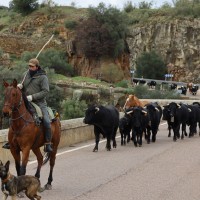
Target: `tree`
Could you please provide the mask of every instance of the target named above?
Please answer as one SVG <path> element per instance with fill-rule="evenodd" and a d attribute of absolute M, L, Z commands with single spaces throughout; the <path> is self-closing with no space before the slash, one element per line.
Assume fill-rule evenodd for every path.
<path fill-rule="evenodd" d="M 127 47 L 125 44 L 125 40 L 127 36 L 128 30 L 128 16 L 123 12 L 115 8 L 110 6 L 106 9 L 105 4 L 102 3 L 101 2 L 97 8 L 91 7 L 88 10 L 89 14 L 89 18 L 79 25 L 76 32 L 78 33 L 75 39 L 76 43 L 77 49 L 81 49 L 86 56 L 87 57 L 96 57 L 107 56 L 115 58 L 119 56 L 122 52 L 127 51 Z"/>
<path fill-rule="evenodd" d="M 152 2 L 147 2 L 143 1 L 139 3 L 139 9 L 150 9 L 152 6 Z"/>
<path fill-rule="evenodd" d="M 133 2 L 129 1 L 125 3 L 124 6 L 124 11 L 128 13 L 133 11 L 135 8 L 132 4 L 132 3 Z"/>
<path fill-rule="evenodd" d="M 34 10 L 38 9 L 39 6 L 38 1 L 39 0 L 12 0 L 10 3 L 9 7 L 16 11 L 17 12 L 21 13 L 23 15 L 27 15 L 34 11 Z"/>
<path fill-rule="evenodd" d="M 167 71 L 166 66 L 162 58 L 154 51 L 150 52 L 145 52 L 140 56 L 137 58 L 136 63 L 136 76 L 139 77 L 147 78 L 152 79 L 163 79 L 164 77 L 164 75 Z"/>

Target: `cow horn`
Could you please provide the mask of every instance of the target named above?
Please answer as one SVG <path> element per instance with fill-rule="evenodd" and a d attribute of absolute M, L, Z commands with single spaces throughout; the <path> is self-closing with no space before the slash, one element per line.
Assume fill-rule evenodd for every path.
<path fill-rule="evenodd" d="M 129 114 L 133 113 L 133 109 L 132 111 L 126 112 L 126 114 Z"/>
<path fill-rule="evenodd" d="M 95 115 L 100 109 L 97 107 L 95 107 L 96 113 L 95 111 Z"/>
<path fill-rule="evenodd" d="M 189 112 L 193 112 L 192 111 L 189 107 L 188 110 Z"/>
<path fill-rule="evenodd" d="M 143 110 L 142 109 L 142 113 L 147 114 L 147 112 Z"/>
<path fill-rule="evenodd" d="M 176 104 L 178 107 L 179 109 L 181 107 L 180 104 L 176 103 Z"/>
<path fill-rule="evenodd" d="M 156 106 L 155 109 L 155 110 L 159 112 L 159 110 Z"/>

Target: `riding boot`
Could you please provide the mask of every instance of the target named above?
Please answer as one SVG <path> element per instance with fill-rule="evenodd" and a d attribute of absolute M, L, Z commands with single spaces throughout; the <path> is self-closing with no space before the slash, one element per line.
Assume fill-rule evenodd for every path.
<path fill-rule="evenodd" d="M 5 149 L 10 149 L 10 144 L 8 142 L 1 147 Z"/>
<path fill-rule="evenodd" d="M 47 128 L 46 130 L 45 128 L 45 138 L 46 142 L 44 147 L 44 151 L 47 152 L 52 152 L 53 150 L 51 146 L 51 129 Z"/>

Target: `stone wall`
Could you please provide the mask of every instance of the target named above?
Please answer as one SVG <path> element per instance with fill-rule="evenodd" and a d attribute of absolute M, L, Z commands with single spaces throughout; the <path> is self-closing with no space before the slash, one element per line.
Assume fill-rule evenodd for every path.
<path fill-rule="evenodd" d="M 61 138 L 59 146 L 59 148 L 69 147 L 71 145 L 89 140 L 94 138 L 93 126 L 90 126 L 83 123 L 83 118 L 76 118 L 78 119 L 65 120 L 61 121 Z M 8 150 L 1 148 L 2 145 L 6 143 L 7 139 L 7 135 L 8 129 L 3 129 L 5 130 L 0 130 L 0 158 L 5 163 L 8 159 L 13 161 L 13 158 L 9 150 Z M 143 100 L 152 102 L 156 102 L 160 104 L 162 106 L 167 104 L 173 101 L 178 103 L 182 102 L 184 103 L 191 104 L 194 102 L 199 102 L 200 104 L 200 100 L 174 100 L 160 99 L 153 100 L 147 99 L 143 99 Z M 123 116 L 123 112 L 121 112 L 120 114 L 121 118 Z M 41 149 L 43 148 L 42 146 Z"/>

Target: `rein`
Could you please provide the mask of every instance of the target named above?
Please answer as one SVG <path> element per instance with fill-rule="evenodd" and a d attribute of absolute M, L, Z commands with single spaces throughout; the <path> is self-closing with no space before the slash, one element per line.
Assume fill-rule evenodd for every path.
<path fill-rule="evenodd" d="M 12 111 L 11 113 L 18 112 L 19 114 L 19 116 L 15 118 L 14 119 L 12 115 L 10 119 L 12 121 L 10 122 L 15 121 L 16 121 L 22 118 L 25 123 L 24 123 L 23 127 L 19 130 L 17 131 L 13 129 L 12 125 L 10 125 L 13 130 L 16 134 L 19 134 L 25 126 L 29 123 L 33 123 L 35 121 L 33 120 L 28 120 L 23 117 L 26 115 L 27 111 L 26 107 L 25 110 L 21 115 L 20 110 L 20 108 L 23 104 L 22 105 L 23 101 L 22 93 L 21 95 L 20 100 L 17 106 L 13 105 L 11 106 L 7 104 L 4 104 L 4 106 L 8 106 Z"/>

